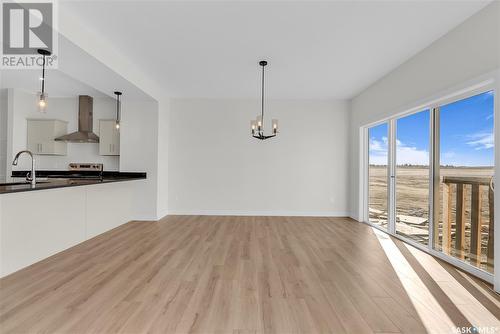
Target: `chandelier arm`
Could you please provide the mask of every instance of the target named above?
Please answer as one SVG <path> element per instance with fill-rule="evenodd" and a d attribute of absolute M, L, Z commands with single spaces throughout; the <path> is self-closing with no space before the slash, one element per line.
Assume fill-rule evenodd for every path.
<path fill-rule="evenodd" d="M 275 134 L 266 136 L 261 133 L 260 132 L 258 136 L 254 135 L 251 136 L 253 137 L 260 140 L 264 140 L 275 137 L 277 135 Z"/>

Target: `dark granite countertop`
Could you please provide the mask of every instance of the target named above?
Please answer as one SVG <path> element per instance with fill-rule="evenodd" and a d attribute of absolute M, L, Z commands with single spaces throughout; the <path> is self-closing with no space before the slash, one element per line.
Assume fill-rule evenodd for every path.
<path fill-rule="evenodd" d="M 146 179 L 146 173 L 140 172 L 103 172 L 101 176 L 94 173 L 61 171 L 41 171 L 36 171 L 37 179 L 37 183 L 34 187 L 30 183 L 26 183 L 23 179 L 26 175 L 28 171 L 13 171 L 12 177 L 21 178 L 20 180 L 13 183 L 0 183 L 0 194 L 31 191 L 58 188 L 91 185 L 118 182 Z"/>

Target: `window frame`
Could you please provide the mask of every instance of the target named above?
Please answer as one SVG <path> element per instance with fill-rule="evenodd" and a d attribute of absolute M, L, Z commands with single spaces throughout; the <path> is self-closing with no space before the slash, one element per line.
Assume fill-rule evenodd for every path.
<path fill-rule="evenodd" d="M 494 171 L 495 179 L 500 171 L 500 157 L 495 153 L 498 147 L 496 131 L 499 120 L 499 89 L 498 84 L 500 76 L 500 71 L 495 71 L 449 89 L 426 99 L 421 103 L 417 103 L 400 111 L 373 122 L 360 126 L 361 147 L 360 164 L 360 205 L 360 220 L 374 228 L 390 235 L 443 260 L 469 273 L 495 285 L 497 292 L 500 287 L 500 274 L 496 280 L 494 274 L 434 249 L 434 228 L 437 215 L 439 211 L 435 205 L 439 205 L 439 200 L 435 201 L 436 194 L 439 190 L 439 178 L 435 171 L 439 169 L 439 148 L 439 107 L 445 105 L 493 90 L 494 98 L 494 137 L 495 149 L 494 153 L 495 159 Z M 426 109 L 430 110 L 429 172 L 429 240 L 427 245 L 416 242 L 397 234 L 395 230 L 395 168 L 396 122 L 400 118 L 417 113 Z M 382 124 L 388 123 L 389 140 L 388 193 L 388 211 L 391 205 L 388 220 L 388 231 L 370 223 L 368 206 L 369 202 L 369 128 Z M 500 268 L 500 247 L 494 245 L 495 258 L 494 268 Z M 495 196 L 495 209 L 500 207 L 500 196 Z M 494 224 L 500 223 L 499 215 L 495 215 Z"/>

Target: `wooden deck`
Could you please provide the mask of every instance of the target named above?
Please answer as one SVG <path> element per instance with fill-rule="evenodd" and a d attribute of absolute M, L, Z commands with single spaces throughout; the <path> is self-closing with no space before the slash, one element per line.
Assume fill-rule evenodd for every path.
<path fill-rule="evenodd" d="M 425 333 L 451 333 L 455 327 L 487 326 L 500 329 L 500 300 L 488 285 L 424 253 L 364 224 L 342 218 L 171 216 L 159 222 L 131 222 L 0 280 L 0 330 L 1 334 L 34 332 L 53 333 L 371 333 Z"/>
<path fill-rule="evenodd" d="M 467 259 L 476 266 L 484 266 L 493 273 L 494 249 L 494 192 L 491 177 L 464 177 L 448 176 L 443 178 L 443 188 L 442 195 L 443 211 L 441 231 L 435 228 L 435 232 L 442 235 L 440 245 L 445 253 L 452 254 L 461 259 Z M 471 218 L 466 219 L 466 212 Z M 487 221 L 484 217 L 487 212 Z M 485 200 L 487 205 L 482 205 Z"/>
<path fill-rule="evenodd" d="M 436 211 L 434 230 L 434 235 L 438 236 L 434 248 L 489 272 L 493 274 L 494 252 L 494 193 L 491 177 L 467 176 L 444 176 L 441 181 L 440 207 Z M 425 217 L 396 214 L 396 229 L 397 233 L 411 240 L 427 245 L 429 240 L 429 220 Z M 386 227 L 388 216 L 386 211 L 369 208 L 370 220 L 373 224 Z"/>

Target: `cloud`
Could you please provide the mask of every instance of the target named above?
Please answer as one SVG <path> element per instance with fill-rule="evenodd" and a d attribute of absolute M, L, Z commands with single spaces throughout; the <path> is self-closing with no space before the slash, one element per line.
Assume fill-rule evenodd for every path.
<path fill-rule="evenodd" d="M 408 164 L 409 165 L 429 165 L 429 152 L 426 150 L 419 149 L 415 147 L 411 146 L 407 146 L 407 145 L 397 140 L 396 156 L 398 165 Z"/>
<path fill-rule="evenodd" d="M 429 152 L 426 150 L 419 149 L 415 147 L 407 145 L 398 140 L 396 142 L 396 150 L 397 164 L 400 165 L 406 164 L 413 165 L 428 165 L 429 161 Z M 382 137 L 381 140 L 377 140 L 371 137 L 369 144 L 370 152 L 369 156 L 370 164 L 377 165 L 386 165 L 388 162 L 388 141 L 387 137 Z"/>
<path fill-rule="evenodd" d="M 494 136 L 492 132 L 484 133 L 478 133 L 471 135 L 468 136 L 471 140 L 465 143 L 468 145 L 472 147 L 476 150 L 480 150 L 493 148 L 494 146 Z"/>
<path fill-rule="evenodd" d="M 369 163 L 373 165 L 388 165 L 388 141 L 387 137 L 382 137 L 380 141 L 374 138 L 370 138 L 369 145 Z"/>
<path fill-rule="evenodd" d="M 378 140 L 373 138 L 370 138 L 370 146 L 369 144 L 370 151 L 376 152 L 380 152 L 387 151 L 388 144 L 388 140 L 387 137 L 382 137 L 382 140 Z"/>

